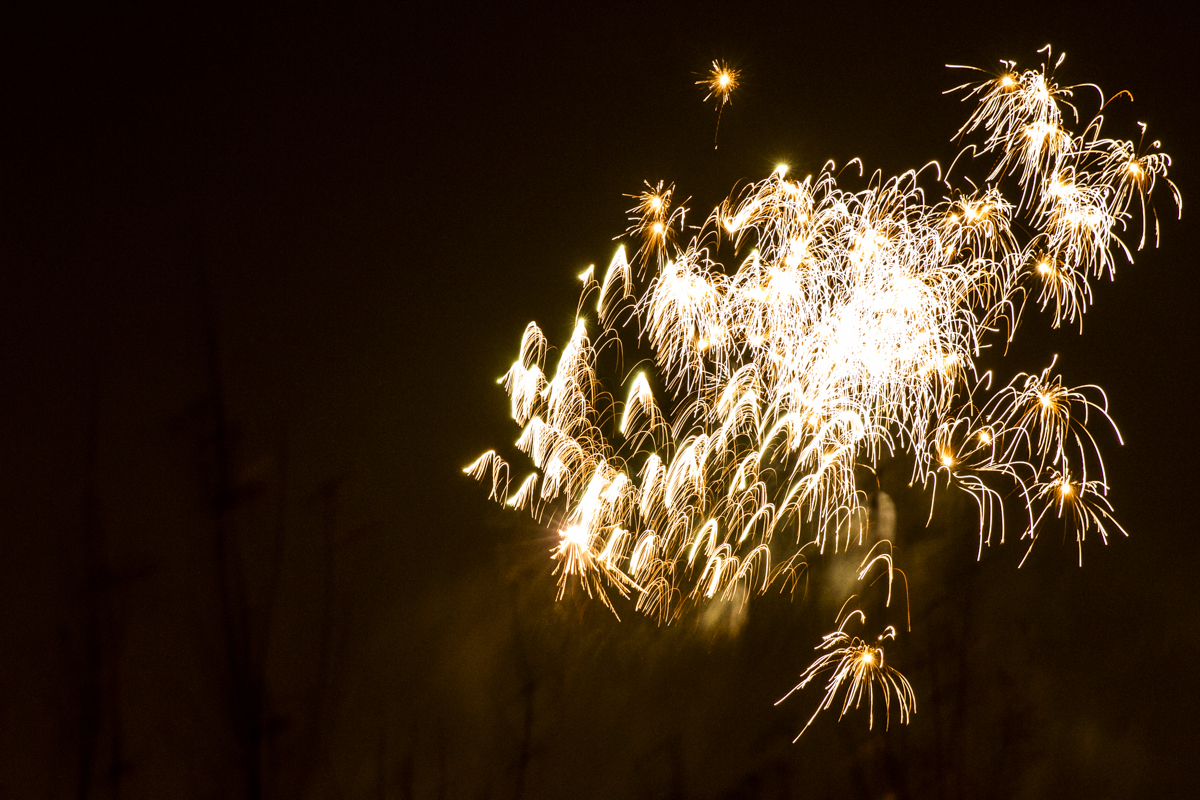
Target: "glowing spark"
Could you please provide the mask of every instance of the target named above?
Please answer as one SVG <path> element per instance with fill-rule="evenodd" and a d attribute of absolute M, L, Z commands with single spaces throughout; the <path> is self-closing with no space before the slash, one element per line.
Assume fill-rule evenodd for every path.
<path fill-rule="evenodd" d="M 712 69 L 706 77 L 696 82 L 699 85 L 707 87 L 708 91 L 704 99 L 716 98 L 718 102 L 718 118 L 714 140 L 714 150 L 716 147 L 717 133 L 719 129 L 720 116 L 724 106 L 729 103 L 733 92 L 739 85 L 740 71 L 731 68 L 727 63 L 715 59 L 712 63 Z"/>
<path fill-rule="evenodd" d="M 707 86 L 708 90 L 705 100 L 716 97 L 721 105 L 728 103 L 732 92 L 738 87 L 740 71 L 731 68 L 726 62 L 714 60 L 709 75 L 696 83 L 700 85 Z"/>

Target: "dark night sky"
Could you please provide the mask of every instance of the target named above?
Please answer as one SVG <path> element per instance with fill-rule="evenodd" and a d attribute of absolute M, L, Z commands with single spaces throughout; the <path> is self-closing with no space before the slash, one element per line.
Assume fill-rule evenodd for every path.
<path fill-rule="evenodd" d="M 887 174 L 950 158 L 966 106 L 941 92 L 961 82 L 944 64 L 1035 66 L 1042 44 L 1068 54 L 1059 78 L 1134 93 L 1136 104 L 1114 104 L 1106 132 L 1134 138 L 1139 120 L 1175 159 L 1171 174 L 1191 209 L 1197 153 L 1195 27 L 1180 12 L 1142 2 L 1119 13 L 1042 3 L 902 11 L 839 3 L 820 11 L 783 3 L 772 6 L 450 9 L 429 4 L 363 13 L 78 15 L 61 12 L 5 25 L 0 210 L 0 797 L 746 797 L 1183 796 L 1197 755 L 1197 527 L 1190 481 L 1196 450 L 1196 229 L 1159 193 L 1163 240 L 1098 288 L 1081 337 L 1029 312 L 1005 370 L 1039 370 L 1055 352 L 1068 382 L 1103 385 L 1126 444 L 1101 436 L 1115 508 L 1130 538 L 1087 542 L 1081 570 L 1073 542 L 1046 538 L 1020 572 L 1021 543 L 989 548 L 977 564 L 971 518 L 938 517 L 927 531 L 921 500 L 902 505 L 898 536 L 913 586 L 914 634 L 895 656 L 916 687 L 920 709 L 908 729 L 867 732 L 863 714 L 825 719 L 791 745 L 816 696 L 772 705 L 795 681 L 832 614 L 821 594 L 753 603 L 741 617 L 686 619 L 666 629 L 570 595 L 555 605 L 549 535 L 521 516 L 500 513 L 459 469 L 483 450 L 516 437 L 497 384 L 532 318 L 558 343 L 570 334 L 581 269 L 610 259 L 633 191 L 664 178 L 702 214 L 739 181 L 761 179 L 781 160 L 803 175 L 856 156 Z M 715 114 L 694 82 L 716 57 L 742 68 L 744 87 L 721 117 L 719 150 L 711 147 Z"/>

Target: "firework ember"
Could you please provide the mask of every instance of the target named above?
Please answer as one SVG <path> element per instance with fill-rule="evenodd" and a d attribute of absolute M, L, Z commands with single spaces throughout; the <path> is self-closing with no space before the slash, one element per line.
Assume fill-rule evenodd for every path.
<path fill-rule="evenodd" d="M 714 139 L 714 150 L 719 131 L 720 115 L 725 105 L 729 103 L 733 92 L 739 85 L 740 70 L 732 69 L 728 64 L 715 59 L 712 63 L 712 69 L 706 77 L 696 83 L 707 88 L 709 92 L 704 99 L 717 98 L 718 118 Z"/>

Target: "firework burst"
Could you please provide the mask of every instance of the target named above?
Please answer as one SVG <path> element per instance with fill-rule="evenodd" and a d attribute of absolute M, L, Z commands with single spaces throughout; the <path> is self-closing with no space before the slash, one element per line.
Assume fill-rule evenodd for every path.
<path fill-rule="evenodd" d="M 868 712 L 869 729 L 873 727 L 876 692 L 884 704 L 885 728 L 890 725 L 892 701 L 894 696 L 901 721 L 907 723 L 910 714 L 916 711 L 915 692 L 903 675 L 885 663 L 883 642 L 895 638 L 895 629 L 889 625 L 873 644 L 847 634 L 844 629 L 852 619 L 865 624 L 866 618 L 860 610 L 854 610 L 844 617 L 837 630 L 825 635 L 816 649 L 823 652 L 802 675 L 799 683 L 775 704 L 781 703 L 797 691 L 804 688 L 821 674 L 831 673 L 825 685 L 826 694 L 794 741 L 798 740 L 821 712 L 832 706 L 839 692 L 846 689 L 839 716 L 839 720 L 851 708 L 859 708 L 865 696 Z"/>
<path fill-rule="evenodd" d="M 716 143 L 721 113 L 725 105 L 729 103 L 733 93 L 739 86 L 740 71 L 732 68 L 725 62 L 718 60 L 714 60 L 710 72 L 696 84 L 707 88 L 708 92 L 705 97 L 705 101 L 715 98 L 717 102 L 718 116 L 716 131 L 714 135 L 714 149 L 716 149 Z"/>
<path fill-rule="evenodd" d="M 1086 532 L 1122 531 L 1111 518 L 1100 453 L 1087 424 L 1108 421 L 1106 397 L 1096 386 L 1068 387 L 1050 366 L 999 385 L 976 365 L 989 341 L 1011 339 L 1030 299 L 1048 313 L 1052 326 L 1079 319 L 1091 302 L 1091 284 L 1113 274 L 1117 251 L 1129 259 L 1144 243 L 1153 189 L 1162 183 L 1181 202 L 1167 175 L 1169 156 L 1102 135 L 1099 115 L 1074 132 L 1076 88 L 1059 87 L 1048 64 L 1026 72 L 1005 61 L 999 75 L 957 89 L 975 108 L 958 137 L 982 136 L 943 172 L 936 164 L 891 178 L 876 173 L 854 192 L 839 186 L 833 163 L 803 180 L 789 180 L 782 169 L 732 195 L 684 238 L 684 209 L 672 207 L 673 186 L 651 185 L 635 197 L 627 237 L 602 278 L 586 271 L 580 309 L 594 301 L 596 346 L 583 316 L 549 372 L 547 339 L 534 322 L 524 332 L 518 357 L 503 380 L 521 434 L 516 443 L 534 469 L 518 481 L 504 458 L 491 450 L 463 470 L 490 487 L 495 500 L 530 513 L 559 534 L 553 550 L 561 591 L 573 579 L 612 607 L 605 586 L 636 598 L 636 609 L 669 621 L 691 606 L 797 584 L 811 554 L 868 548 L 858 581 L 884 563 L 891 597 L 894 548 L 879 539 L 868 518 L 870 476 L 883 460 L 908 459 L 913 480 L 931 493 L 963 491 L 979 506 L 979 548 L 1005 535 L 1006 498 L 1019 498 L 1029 544 L 1055 518 L 1075 529 L 1081 555 Z M 880 692 L 887 712 L 895 698 L 904 721 L 916 705 L 911 685 L 883 659 L 883 642 L 897 635 L 889 625 L 873 643 L 847 635 L 845 625 L 866 615 L 854 610 L 817 646 L 822 652 L 795 689 L 831 672 L 818 713 L 846 688 L 841 714 Z M 610 392 L 596 372 L 597 350 L 633 329 L 653 353 L 652 369 L 639 368 Z M 737 72 L 718 62 L 704 83 L 722 107 L 737 84 Z M 956 175 L 980 161 L 991 164 L 982 181 Z M 717 260 L 722 249 L 740 254 L 731 268 Z M 1142 231 L 1135 246 L 1121 239 L 1138 225 Z"/>

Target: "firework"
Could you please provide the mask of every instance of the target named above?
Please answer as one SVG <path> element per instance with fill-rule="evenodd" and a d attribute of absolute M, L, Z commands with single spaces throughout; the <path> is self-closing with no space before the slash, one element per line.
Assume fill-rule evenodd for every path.
<path fill-rule="evenodd" d="M 718 60 L 714 60 L 709 74 L 696 84 L 708 87 L 708 93 L 705 100 L 715 97 L 718 101 L 718 105 L 722 106 L 729 102 L 732 93 L 738 86 L 740 71 L 733 69 L 726 63 Z"/>
<path fill-rule="evenodd" d="M 713 97 L 717 99 L 718 117 L 716 129 L 714 135 L 714 149 L 715 149 L 721 113 L 725 105 L 729 103 L 733 92 L 739 85 L 740 71 L 731 68 L 727 63 L 714 59 L 710 72 L 702 79 L 696 82 L 698 85 L 706 87 L 708 91 L 705 97 L 705 102 Z"/>
<path fill-rule="evenodd" d="M 605 587 L 636 598 L 636 609 L 670 621 L 690 606 L 796 584 L 811 554 L 867 548 L 858 581 L 885 565 L 891 603 L 894 549 L 877 538 L 867 514 L 869 477 L 883 460 L 911 460 L 913 482 L 928 488 L 932 505 L 939 492 L 963 491 L 977 503 L 979 548 L 1005 536 L 1005 498 L 1019 498 L 1029 546 L 1053 519 L 1074 528 L 1081 555 L 1086 532 L 1125 532 L 1112 520 L 1100 454 L 1088 423 L 1109 423 L 1106 398 L 1098 387 L 1066 387 L 1050 366 L 999 385 L 976 365 L 989 341 L 1012 337 L 1029 299 L 1048 313 L 1053 326 L 1074 322 L 1088 309 L 1092 282 L 1114 273 L 1116 251 L 1128 258 L 1144 245 L 1152 191 L 1162 182 L 1180 204 L 1165 153 L 1102 136 L 1099 115 L 1073 133 L 1073 89 L 1057 86 L 1051 67 L 1022 71 L 1005 61 L 999 75 L 957 89 L 977 105 L 958 137 L 982 135 L 944 172 L 936 165 L 888 179 L 877 173 L 856 191 L 840 188 L 833 163 L 803 180 L 789 180 L 783 168 L 727 199 L 684 239 L 684 209 L 672 209 L 673 186 L 650 185 L 634 198 L 627 238 L 600 281 L 589 268 L 580 308 L 595 300 L 595 330 L 582 316 L 549 372 L 547 339 L 534 322 L 524 332 L 518 357 L 503 380 L 521 434 L 516 443 L 534 469 L 517 482 L 504 458 L 490 450 L 463 471 L 491 486 L 491 497 L 545 522 L 560 538 L 553 550 L 561 591 L 573 579 L 612 607 Z M 865 613 L 854 610 L 817 647 L 824 652 L 803 674 L 797 689 L 832 670 L 818 714 L 845 688 L 842 714 L 879 690 L 888 711 L 894 696 L 904 721 L 916 706 L 912 688 L 883 658 L 882 642 L 897 634 L 890 625 L 871 643 L 844 633 L 850 618 L 865 624 Z M 625 331 L 634 329 L 653 353 L 653 369 L 640 368 L 609 392 L 596 370 L 597 351 Z M 738 74 L 716 62 L 708 90 L 724 106 Z M 976 159 L 991 165 L 982 181 L 955 178 Z M 937 178 L 946 193 L 932 202 L 922 185 Z M 741 255 L 732 269 L 716 260 L 723 247 Z M 1140 223 L 1139 242 L 1128 247 L 1121 237 Z"/>
<path fill-rule="evenodd" d="M 866 621 L 865 615 L 859 610 L 854 610 L 845 616 L 837 630 L 825 636 L 816 649 L 824 651 L 803 674 L 799 683 L 775 704 L 781 703 L 796 691 L 805 687 L 819 675 L 832 671 L 825 687 L 825 696 L 794 741 L 799 739 L 821 711 L 831 707 L 838 693 L 845 687 L 845 696 L 839 716 L 839 720 L 851 707 L 859 708 L 865 695 L 867 702 L 869 727 L 873 728 L 876 686 L 883 701 L 885 712 L 885 728 L 890 724 L 892 698 L 894 694 L 902 723 L 907 722 L 910 714 L 916 711 L 915 693 L 908 681 L 896 670 L 885 664 L 882 642 L 895 638 L 895 629 L 889 625 L 874 643 L 868 643 L 845 632 L 844 628 L 851 620 Z"/>

